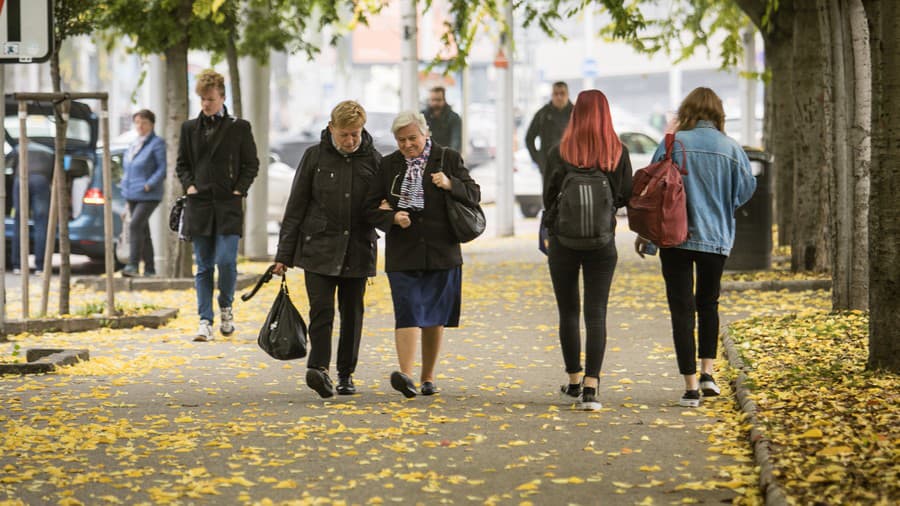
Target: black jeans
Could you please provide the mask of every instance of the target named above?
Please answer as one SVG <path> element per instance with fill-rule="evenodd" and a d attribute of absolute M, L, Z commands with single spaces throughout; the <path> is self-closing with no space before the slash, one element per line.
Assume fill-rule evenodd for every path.
<path fill-rule="evenodd" d="M 347 278 L 323 275 L 306 271 L 305 276 L 306 289 L 310 305 L 310 320 L 308 329 L 311 347 L 307 362 L 308 368 L 329 369 L 332 349 L 331 340 L 335 314 L 335 293 L 337 289 L 338 307 L 340 314 L 340 333 L 338 347 L 337 369 L 338 377 L 348 377 L 354 373 L 358 359 L 358 352 L 361 338 L 364 309 L 364 300 L 367 278 Z"/>
<path fill-rule="evenodd" d="M 567 374 L 577 373 L 584 370 L 587 377 L 599 377 L 605 352 L 607 336 L 606 325 L 606 317 L 609 294 L 617 259 L 617 252 L 614 240 L 601 249 L 585 251 L 570 249 L 560 244 L 556 237 L 551 235 L 548 256 L 549 268 L 559 314 L 559 336 Z M 581 347 L 580 324 L 580 312 L 581 300 L 578 281 L 579 271 L 583 271 L 584 299 L 584 316 L 586 331 L 586 358 L 583 370 L 580 362 Z"/>
<path fill-rule="evenodd" d="M 674 248 L 660 248 L 660 255 L 672 325 L 673 338 L 679 370 L 682 375 L 696 374 L 697 368 L 696 363 L 697 351 L 694 336 L 694 329 L 698 322 L 699 358 L 716 358 L 719 326 L 718 306 L 721 278 L 727 256 L 717 254 Z M 696 294 L 694 290 L 694 271 L 696 265 Z"/>
<path fill-rule="evenodd" d="M 136 268 L 143 259 L 145 273 L 155 273 L 154 253 L 149 224 L 149 219 L 152 214 L 158 205 L 160 201 L 130 201 L 129 199 L 128 204 L 131 215 L 131 219 L 129 229 L 129 263 Z"/>

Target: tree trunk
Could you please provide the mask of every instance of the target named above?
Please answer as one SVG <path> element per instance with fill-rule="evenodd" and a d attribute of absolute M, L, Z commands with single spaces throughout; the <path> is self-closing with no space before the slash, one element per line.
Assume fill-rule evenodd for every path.
<path fill-rule="evenodd" d="M 776 221 L 778 228 L 778 245 L 791 245 L 791 233 L 793 226 L 794 170 L 795 166 L 793 134 L 794 132 L 792 40 L 778 37 L 771 37 L 766 39 L 766 61 L 771 73 L 771 79 L 766 91 L 766 130 L 770 135 L 765 138 L 766 149 L 771 151 L 774 161 L 773 168 L 774 172 Z"/>
<path fill-rule="evenodd" d="M 167 108 L 166 143 L 168 147 L 167 152 L 167 192 L 170 203 L 184 193 L 182 186 L 175 173 L 175 169 L 182 123 L 187 119 L 188 105 L 188 74 L 187 63 L 188 41 L 186 37 L 165 51 L 167 86 L 166 92 Z M 174 233 L 170 233 L 170 239 L 166 244 L 170 261 L 167 273 L 169 277 L 190 277 L 192 273 L 192 265 L 191 246 L 189 242 L 179 241 Z"/>
<path fill-rule="evenodd" d="M 850 40 L 845 49 L 850 55 L 847 61 L 852 63 L 852 67 L 848 67 L 848 89 L 854 102 L 851 110 L 849 140 L 851 171 L 848 175 L 848 185 L 852 201 L 850 213 L 851 227 L 850 278 L 847 308 L 864 310 L 869 308 L 869 284 L 868 261 L 869 236 L 868 225 L 870 180 L 872 103 L 871 105 L 872 74 L 868 27 L 863 6 L 861 0 L 845 0 L 845 14 Z"/>
<path fill-rule="evenodd" d="M 900 374 L 900 299 L 897 295 L 900 291 L 900 199 L 896 198 L 900 190 L 900 178 L 896 177 L 896 171 L 900 164 L 900 32 L 896 28 L 900 23 L 900 5 L 894 1 L 865 0 L 864 4 L 869 22 L 873 81 L 872 104 L 873 117 L 872 136 L 872 152 L 869 227 L 871 242 L 869 250 L 870 290 L 869 367 Z"/>
<path fill-rule="evenodd" d="M 228 38 L 226 50 L 226 55 L 229 72 L 231 91 L 231 95 L 233 111 L 232 112 L 235 117 L 244 118 L 242 102 L 241 81 L 238 60 L 238 56 L 235 41 L 235 35 L 232 28 Z"/>
<path fill-rule="evenodd" d="M 851 171 L 850 151 L 847 144 L 849 136 L 849 115 L 854 105 L 852 86 L 848 91 L 847 86 L 853 84 L 847 73 L 847 67 L 852 68 L 852 59 L 848 63 L 845 59 L 845 37 L 849 38 L 849 25 L 842 20 L 846 13 L 844 0 L 828 1 L 823 24 L 830 35 L 830 57 L 833 70 L 829 86 L 832 90 L 830 107 L 833 112 L 833 122 L 830 129 L 832 147 L 833 166 L 828 175 L 828 198 L 830 210 L 829 248 L 832 254 L 831 272 L 832 278 L 832 308 L 836 310 L 849 309 L 849 296 L 851 280 L 852 245 L 852 217 L 853 203 L 850 188 Z"/>
<path fill-rule="evenodd" d="M 54 92 L 61 92 L 61 84 L 60 65 L 59 54 L 61 43 L 62 42 L 56 39 L 55 45 L 51 54 L 50 65 L 51 79 Z"/>
<path fill-rule="evenodd" d="M 71 265 L 70 260 L 71 248 L 69 238 L 69 223 L 71 203 L 71 191 L 70 178 L 64 172 L 59 179 L 60 183 L 58 190 L 56 202 L 51 202 L 51 205 L 57 205 L 57 211 L 59 235 L 60 275 L 60 285 L 59 314 L 65 315 L 70 313 L 70 293 Z M 64 158 L 66 141 L 67 121 L 62 115 L 68 116 L 68 103 L 64 102 L 56 107 L 56 127 L 55 156 L 59 159 Z"/>
<path fill-rule="evenodd" d="M 795 164 L 793 209 L 794 213 L 794 224 L 792 230 L 792 271 L 811 270 L 818 272 L 825 272 L 829 264 L 827 240 L 828 234 L 828 200 L 821 197 L 827 194 L 828 175 L 831 169 L 830 91 L 827 85 L 830 81 L 831 73 L 829 64 L 830 44 L 827 38 L 827 28 L 821 24 L 827 14 L 820 2 L 806 2 L 795 5 L 793 48 L 793 77 L 795 124 L 795 132 L 793 136 Z"/>

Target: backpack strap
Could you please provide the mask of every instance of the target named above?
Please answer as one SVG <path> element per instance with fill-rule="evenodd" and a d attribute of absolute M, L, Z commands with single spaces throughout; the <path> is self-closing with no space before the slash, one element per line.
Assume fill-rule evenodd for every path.
<path fill-rule="evenodd" d="M 667 133 L 665 137 L 665 143 L 666 149 L 665 158 L 671 159 L 674 146 L 676 142 L 681 146 L 682 154 L 682 164 L 675 163 L 682 175 L 686 175 L 689 173 L 686 169 L 686 152 L 683 144 L 680 140 L 676 140 L 675 133 Z"/>

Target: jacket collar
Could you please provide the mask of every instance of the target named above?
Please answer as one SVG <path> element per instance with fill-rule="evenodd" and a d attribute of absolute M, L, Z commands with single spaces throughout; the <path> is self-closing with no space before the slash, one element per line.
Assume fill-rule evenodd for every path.
<path fill-rule="evenodd" d="M 715 124 L 711 121 L 707 120 L 698 120 L 695 125 L 695 128 L 711 128 L 716 129 L 716 128 Z"/>

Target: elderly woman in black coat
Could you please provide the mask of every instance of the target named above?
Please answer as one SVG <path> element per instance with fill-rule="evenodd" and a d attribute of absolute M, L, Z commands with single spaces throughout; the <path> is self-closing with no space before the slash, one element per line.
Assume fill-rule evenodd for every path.
<path fill-rule="evenodd" d="M 309 332 L 311 347 L 307 365 L 306 383 L 323 398 L 334 396 L 334 386 L 328 374 L 332 351 L 331 338 L 335 313 L 335 290 L 337 294 L 341 321 L 337 363 L 338 382 L 337 394 L 351 395 L 357 392 L 352 377 L 356 367 L 363 323 L 364 299 L 367 277 L 374 276 L 377 251 L 377 232 L 364 218 L 363 205 L 368 189 L 375 179 L 380 155 L 374 148 L 371 136 L 364 128 L 366 113 L 362 106 L 353 101 L 343 101 L 334 108 L 327 128 L 323 130 L 320 143 L 307 149 L 296 173 L 282 223 L 273 272 L 280 275 L 289 267 L 304 268 L 306 288 L 310 305 Z"/>
<path fill-rule="evenodd" d="M 369 222 L 386 232 L 386 253 L 385 268 L 390 282 L 395 316 L 395 340 L 400 369 L 391 374 L 391 386 L 409 398 L 416 396 L 417 392 L 412 376 L 417 345 L 421 335 L 422 349 L 421 394 L 435 395 L 434 371 L 445 327 L 458 327 L 461 306 L 462 258 L 460 244 L 452 232 L 446 208 L 446 201 L 451 198 L 474 205 L 480 202 L 480 188 L 471 177 L 459 153 L 433 143 L 424 116 L 417 111 L 401 112 L 393 121 L 392 130 L 399 149 L 383 159 L 378 175 L 373 183 L 366 201 L 366 211 Z"/>

